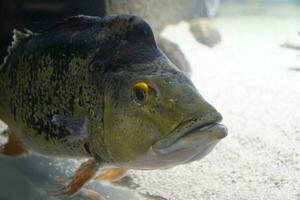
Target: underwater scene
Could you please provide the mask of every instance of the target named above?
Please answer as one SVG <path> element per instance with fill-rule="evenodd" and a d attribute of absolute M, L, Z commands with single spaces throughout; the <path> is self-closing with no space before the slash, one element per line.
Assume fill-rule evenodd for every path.
<path fill-rule="evenodd" d="M 0 200 L 58 200 L 62 199 L 87 200 L 149 200 L 252 199 L 300 199 L 300 63 L 300 0 L 148 0 L 88 0 L 84 1 L 30 0 L 26 1 L 10 0 L 0 0 L 0 60 Z"/>

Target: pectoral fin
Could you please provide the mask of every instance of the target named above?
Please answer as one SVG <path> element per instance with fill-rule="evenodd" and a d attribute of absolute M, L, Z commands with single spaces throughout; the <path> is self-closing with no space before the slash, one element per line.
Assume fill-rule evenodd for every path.
<path fill-rule="evenodd" d="M 18 142 L 14 135 L 9 131 L 6 131 L 6 133 L 3 133 L 8 135 L 8 139 L 7 143 L 2 146 L 0 146 L 0 154 L 2 154 L 8 156 L 19 156 L 27 153 L 27 150 L 22 146 L 20 142 Z"/>
<path fill-rule="evenodd" d="M 83 188 L 82 191 L 83 194 L 91 200 L 105 200 L 105 199 L 102 195 L 95 191 L 91 189 L 85 188 Z"/>
<path fill-rule="evenodd" d="M 89 160 L 83 163 L 82 164 L 72 177 L 69 178 L 69 182 L 62 188 L 60 190 L 54 191 L 50 191 L 50 195 L 51 194 L 54 196 L 69 197 L 71 196 L 80 190 L 83 185 L 91 179 L 93 178 L 93 177 L 96 173 L 99 167 L 94 159 L 89 159 Z M 59 181 L 55 181 L 60 184 L 60 185 L 65 183 L 64 182 L 60 180 Z"/>
<path fill-rule="evenodd" d="M 88 119 L 86 115 L 76 118 L 70 118 L 63 115 L 54 115 L 52 119 L 52 121 L 57 127 L 61 127 L 66 129 L 68 131 L 69 135 L 61 139 L 63 141 L 69 142 L 73 142 L 79 140 L 87 138 L 88 135 L 87 132 Z"/>
<path fill-rule="evenodd" d="M 124 176 L 128 170 L 124 168 L 109 168 L 99 175 L 100 176 L 95 177 L 95 180 L 102 181 L 108 181 L 112 182 L 117 181 L 123 177 L 124 177 Z"/>

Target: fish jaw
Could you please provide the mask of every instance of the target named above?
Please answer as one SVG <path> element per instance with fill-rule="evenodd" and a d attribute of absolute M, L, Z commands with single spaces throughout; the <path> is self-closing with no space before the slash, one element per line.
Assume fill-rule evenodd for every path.
<path fill-rule="evenodd" d="M 228 132 L 226 127 L 218 122 L 221 120 L 218 118 L 213 120 L 209 123 L 201 126 L 192 126 L 191 128 L 179 132 L 174 134 L 163 140 L 159 141 L 150 147 L 148 151 L 142 156 L 137 159 L 126 164 L 128 168 L 129 167 L 135 169 L 142 169 L 146 170 L 159 169 L 164 169 L 173 167 L 177 165 L 189 163 L 193 161 L 198 160 L 202 158 L 211 152 L 218 142 L 227 136 Z M 218 114 L 214 115 L 217 116 Z"/>

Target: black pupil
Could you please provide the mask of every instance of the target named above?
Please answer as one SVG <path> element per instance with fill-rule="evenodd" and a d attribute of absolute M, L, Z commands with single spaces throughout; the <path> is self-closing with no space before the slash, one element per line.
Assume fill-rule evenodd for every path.
<path fill-rule="evenodd" d="M 136 88 L 135 90 L 135 94 L 136 98 L 140 101 L 144 101 L 146 97 L 144 91 L 142 89 Z"/>

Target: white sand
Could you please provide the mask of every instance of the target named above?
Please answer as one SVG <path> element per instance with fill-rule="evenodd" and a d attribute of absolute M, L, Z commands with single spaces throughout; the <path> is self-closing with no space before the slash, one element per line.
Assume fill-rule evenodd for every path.
<path fill-rule="evenodd" d="M 292 67 L 300 67 L 300 52 L 280 48 L 279 45 L 289 38 L 293 38 L 300 29 L 300 16 L 288 16 L 288 11 L 286 17 L 280 18 L 272 15 L 258 16 L 236 16 L 220 17 L 215 23 L 221 32 L 223 39 L 223 43 L 213 49 L 209 49 L 196 43 L 188 31 L 188 25 L 184 23 L 166 30 L 164 35 L 176 42 L 181 46 L 192 65 L 194 71 L 193 78 L 202 95 L 218 109 L 223 115 L 225 124 L 230 130 L 228 137 L 222 141 L 212 153 L 202 160 L 186 165 L 163 171 L 135 171 L 131 173 L 135 181 L 140 184 L 139 191 L 159 196 L 169 200 L 231 199 L 300 199 L 300 72 L 287 70 Z"/>

